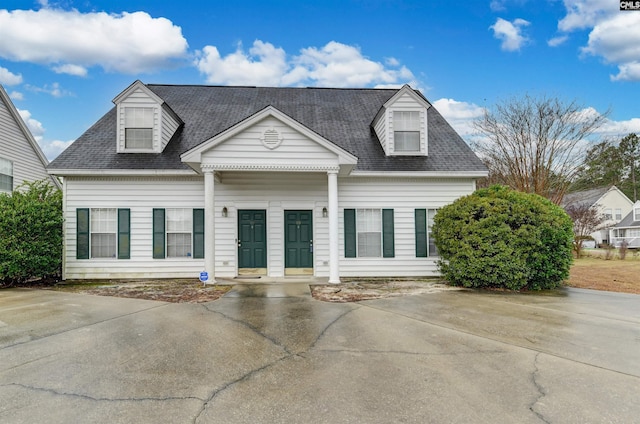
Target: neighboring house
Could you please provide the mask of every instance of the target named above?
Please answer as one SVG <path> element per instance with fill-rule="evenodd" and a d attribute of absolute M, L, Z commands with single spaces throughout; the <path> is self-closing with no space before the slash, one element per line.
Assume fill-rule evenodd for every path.
<path fill-rule="evenodd" d="M 61 187 L 57 179 L 47 173 L 46 168 L 48 161 L 29 130 L 25 124 L 4 88 L 0 84 L 0 193 L 10 193 L 24 182 L 47 179 L 56 186 Z"/>
<path fill-rule="evenodd" d="M 333 283 L 350 276 L 421 276 L 437 274 L 437 255 L 430 232 L 435 210 L 475 190 L 475 179 L 488 175 L 484 165 L 423 95 L 407 86 L 396 89 L 272 88 L 174 85 L 146 85 L 138 80 L 113 99 L 115 106 L 48 166 L 50 173 L 64 178 L 65 240 L 64 278 L 196 277 L 204 269 L 212 278 L 233 278 L 240 275 L 279 277 L 291 275 L 305 275 L 326 278 Z"/>
<path fill-rule="evenodd" d="M 625 240 L 629 248 L 640 248 L 640 201 L 637 201 L 633 206 L 631 211 L 617 224 L 611 229 L 611 244 L 616 247 L 620 247 Z"/>
<path fill-rule="evenodd" d="M 571 205 L 584 205 L 595 206 L 605 218 L 601 229 L 591 234 L 595 241 L 596 245 L 606 244 L 610 242 L 609 236 L 610 228 L 618 223 L 631 211 L 633 203 L 624 193 L 615 186 L 592 189 L 569 193 L 565 197 L 563 201 L 563 207 L 565 208 Z"/>

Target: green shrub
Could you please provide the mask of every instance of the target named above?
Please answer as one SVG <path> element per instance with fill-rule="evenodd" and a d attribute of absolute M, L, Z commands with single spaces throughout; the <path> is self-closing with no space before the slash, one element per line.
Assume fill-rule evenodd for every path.
<path fill-rule="evenodd" d="M 54 278 L 59 276 L 61 272 L 62 250 L 62 194 L 58 189 L 44 181 L 26 183 L 11 194 L 0 194 L 0 285 L 8 286 L 22 283 L 33 278 Z"/>
<path fill-rule="evenodd" d="M 474 192 L 439 210 L 435 217 L 432 231 L 441 259 L 439 263 L 440 270 L 449 283 L 456 286 L 503 288 L 514 290 L 532 289 L 538 290 L 558 287 L 568 277 L 572 259 L 573 223 L 564 210 L 541 196 L 513 191 L 505 186 L 493 186 Z"/>

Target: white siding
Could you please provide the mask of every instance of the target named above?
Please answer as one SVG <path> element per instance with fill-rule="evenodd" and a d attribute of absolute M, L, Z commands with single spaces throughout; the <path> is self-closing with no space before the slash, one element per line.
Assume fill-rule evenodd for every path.
<path fill-rule="evenodd" d="M 13 162 L 13 187 L 14 189 L 25 181 L 34 181 L 50 178 L 41 159 L 36 153 L 32 145 L 23 132 L 10 110 L 12 106 L 5 103 L 0 96 L 0 157 L 7 159 Z"/>
<path fill-rule="evenodd" d="M 374 129 L 376 133 L 384 150 L 386 155 L 389 155 L 389 134 L 387 133 L 388 121 L 388 111 L 385 110 L 381 115 L 377 122 L 375 124 Z"/>
<path fill-rule="evenodd" d="M 161 150 L 165 150 L 164 149 L 175 133 L 180 124 L 180 122 L 174 118 L 174 114 L 167 110 L 166 106 L 163 105 L 161 127 Z"/>
<path fill-rule="evenodd" d="M 203 178 L 199 177 L 187 178 L 102 178 L 86 179 L 70 177 L 66 179 L 65 210 L 65 279 L 102 278 L 186 277 L 195 279 L 205 264 L 202 259 L 152 259 L 152 208 L 204 208 Z M 436 274 L 436 258 L 415 258 L 415 242 L 414 209 L 419 208 L 438 208 L 453 201 L 460 196 L 471 193 L 474 187 L 473 180 L 345 177 L 338 180 L 339 192 L 340 276 L 427 276 Z M 231 278 L 237 276 L 237 223 L 238 209 L 263 209 L 267 211 L 267 248 L 269 277 L 284 276 L 284 210 L 313 210 L 314 274 L 319 277 L 328 277 L 329 246 L 328 239 L 329 218 L 322 217 L 322 209 L 327 206 L 327 173 L 273 172 L 224 172 L 214 188 L 215 198 L 214 218 L 216 239 L 215 250 L 216 276 Z M 129 208 L 131 212 L 131 260 L 106 259 L 76 260 L 76 208 L 93 208 L 97 207 Z M 395 258 L 344 258 L 343 208 L 394 208 Z M 221 217 L 222 207 L 227 207 L 228 217 Z"/>
<path fill-rule="evenodd" d="M 311 140 L 275 118 L 270 117 L 265 119 L 207 151 L 202 156 L 203 164 L 210 163 L 227 165 L 234 164 L 245 166 L 270 164 L 271 165 L 285 165 L 290 163 L 298 165 L 306 164 L 310 165 L 317 164 L 337 164 L 337 155 L 316 142 Z M 273 149 L 264 146 L 260 140 L 263 136 L 264 131 L 271 128 L 275 129 L 283 140 L 279 146 Z"/>
<path fill-rule="evenodd" d="M 429 276 L 438 274 L 436 264 L 438 258 L 415 258 L 415 235 L 414 214 L 415 208 L 439 208 L 454 201 L 458 198 L 474 191 L 474 182 L 470 179 L 418 179 L 396 178 L 339 178 L 340 238 L 340 277 L 357 276 Z M 395 258 L 344 258 L 344 208 L 384 208 L 394 209 Z"/>

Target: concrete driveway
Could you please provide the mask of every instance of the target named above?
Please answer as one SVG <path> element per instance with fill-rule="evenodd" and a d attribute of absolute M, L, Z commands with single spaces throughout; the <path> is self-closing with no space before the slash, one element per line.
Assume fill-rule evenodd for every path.
<path fill-rule="evenodd" d="M 293 290 L 241 289 L 209 304 L 179 304 L 24 289 L 0 290 L 0 422 L 7 423 L 511 423 L 636 423 L 640 416 L 640 296 L 570 289 L 555 295 L 494 294 L 463 291 L 451 291 L 350 304 L 329 304 L 311 299 L 304 287 Z"/>

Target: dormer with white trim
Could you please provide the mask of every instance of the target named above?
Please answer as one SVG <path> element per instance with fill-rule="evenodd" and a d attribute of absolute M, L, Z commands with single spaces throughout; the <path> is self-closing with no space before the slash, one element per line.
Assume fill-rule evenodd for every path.
<path fill-rule="evenodd" d="M 428 156 L 428 128 L 427 109 L 432 105 L 408 85 L 404 85 L 401 89 L 384 104 L 374 119 L 372 126 L 387 156 Z"/>
<path fill-rule="evenodd" d="M 117 133 L 116 140 L 118 153 L 161 153 L 183 122 L 180 118 L 164 101 L 138 79 L 113 100 L 117 108 Z"/>

